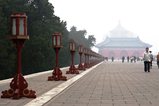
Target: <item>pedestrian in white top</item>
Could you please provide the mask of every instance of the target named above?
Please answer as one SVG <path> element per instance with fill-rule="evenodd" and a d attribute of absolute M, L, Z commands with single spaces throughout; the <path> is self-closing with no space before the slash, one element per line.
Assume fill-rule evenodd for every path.
<path fill-rule="evenodd" d="M 144 53 L 144 59 L 143 57 L 144 63 L 144 71 L 147 72 L 147 71 L 150 72 L 150 63 L 151 59 L 150 56 L 149 49 L 150 48 L 146 47 L 146 51 Z"/>

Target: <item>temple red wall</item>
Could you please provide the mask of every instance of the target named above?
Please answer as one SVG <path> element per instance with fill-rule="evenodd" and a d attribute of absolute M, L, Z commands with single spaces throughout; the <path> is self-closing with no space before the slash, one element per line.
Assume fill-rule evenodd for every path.
<path fill-rule="evenodd" d="M 126 57 L 129 56 L 129 57 L 134 56 L 139 57 L 143 57 L 143 54 L 145 50 L 145 48 L 104 48 L 106 49 L 99 50 L 99 54 L 103 55 L 104 56 L 109 58 L 113 57 L 119 59 L 121 59 L 122 56 Z"/>

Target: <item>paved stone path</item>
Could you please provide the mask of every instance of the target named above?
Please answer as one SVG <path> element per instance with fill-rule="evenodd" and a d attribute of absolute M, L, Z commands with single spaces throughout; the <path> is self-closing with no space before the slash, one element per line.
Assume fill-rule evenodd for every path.
<path fill-rule="evenodd" d="M 141 63 L 123 63 L 116 62 L 112 63 L 104 63 L 94 69 L 89 73 L 83 77 L 63 92 L 44 105 L 45 106 L 159 106 L 159 71 L 156 66 L 154 66 L 150 73 L 145 73 L 143 70 L 143 64 Z"/>
<path fill-rule="evenodd" d="M 40 96 L 51 89 L 66 81 L 47 81 L 48 77 L 52 75 L 52 70 L 49 70 L 49 71 L 41 73 L 37 73 L 32 75 L 25 76 L 26 82 L 27 80 L 29 87 L 28 85 L 28 89 L 31 89 L 36 91 L 37 98 L 39 96 Z M 14 100 L 10 98 L 6 99 L 8 98 L 0 98 L 0 106 L 22 106 L 33 100 L 32 98 L 26 98 L 24 97 L 18 100 Z M 6 90 L 8 90 L 10 88 L 9 85 L 11 81 L 12 78 L 8 80 L 0 81 L 0 92 Z M 69 79 L 75 76 L 75 74 L 71 74 L 65 75 L 66 71 L 68 71 L 68 67 L 60 69 L 62 70 L 64 76 L 67 76 L 68 80 Z"/>
<path fill-rule="evenodd" d="M 153 66 L 150 73 L 145 73 L 143 70 L 143 64 L 141 63 L 131 63 L 111 62 L 104 62 L 92 70 L 84 76 L 71 85 L 58 95 L 50 100 L 50 101 L 42 105 L 47 106 L 159 106 L 159 70 L 157 66 Z M 38 97 L 45 93 L 46 92 L 64 82 L 65 81 L 47 81 L 47 77 L 51 75 L 51 71 L 50 73 L 41 74 L 41 75 L 33 77 L 27 78 L 27 82 L 29 83 L 29 88 L 36 90 L 37 93 L 36 93 Z M 0 97 L 0 106 L 22 106 L 35 99 L 22 98 L 18 100 L 6 99 L 1 99 Z M 2 91 L 6 89 L 8 89 L 9 83 L 0 83 L 0 90 Z M 76 77 L 76 75 L 67 75 L 69 79 L 73 77 Z M 64 72 L 68 69 L 65 69 L 64 71 Z"/>

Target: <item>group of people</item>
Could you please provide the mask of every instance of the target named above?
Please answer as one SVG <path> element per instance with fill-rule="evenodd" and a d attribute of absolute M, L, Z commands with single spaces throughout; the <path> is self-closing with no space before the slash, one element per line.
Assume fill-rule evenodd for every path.
<path fill-rule="evenodd" d="M 146 51 L 145 49 L 143 60 L 144 60 L 144 71 L 146 72 L 150 72 L 151 67 L 152 69 L 152 65 L 153 57 L 152 52 L 151 50 L 150 52 L 148 47 L 146 47 Z M 157 59 L 157 65 L 159 69 L 159 54 L 158 52 Z"/>
<path fill-rule="evenodd" d="M 132 57 L 127 56 L 127 61 L 128 63 L 130 59 L 131 64 L 133 61 L 135 64 L 136 61 L 140 61 L 138 60 L 140 59 L 135 56 L 130 56 Z M 124 63 L 125 57 L 123 55 L 122 59 L 122 63 Z"/>

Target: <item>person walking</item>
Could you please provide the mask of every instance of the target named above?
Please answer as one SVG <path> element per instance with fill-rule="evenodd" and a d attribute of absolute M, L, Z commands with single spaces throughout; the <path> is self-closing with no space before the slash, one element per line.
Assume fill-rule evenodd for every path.
<path fill-rule="evenodd" d="M 144 59 L 144 71 L 147 72 L 147 71 L 150 72 L 150 59 L 151 61 L 150 57 L 149 48 L 147 46 L 144 53 L 143 61 Z"/>
<path fill-rule="evenodd" d="M 153 56 L 152 51 L 148 51 L 150 52 L 150 67 L 152 70 L 152 66 Z"/>
<path fill-rule="evenodd" d="M 129 62 L 129 56 L 127 56 L 127 62 Z"/>
<path fill-rule="evenodd" d="M 156 57 L 157 59 L 157 65 L 159 70 L 159 51 Z"/>
<path fill-rule="evenodd" d="M 122 63 L 124 63 L 125 57 L 123 55 L 122 59 Z"/>
<path fill-rule="evenodd" d="M 111 58 L 113 63 L 114 60 L 114 57 Z"/>

